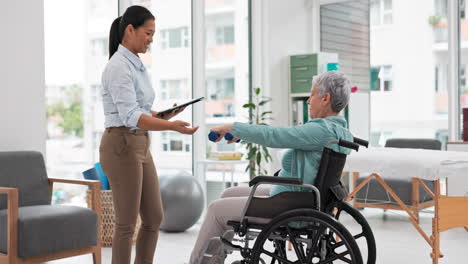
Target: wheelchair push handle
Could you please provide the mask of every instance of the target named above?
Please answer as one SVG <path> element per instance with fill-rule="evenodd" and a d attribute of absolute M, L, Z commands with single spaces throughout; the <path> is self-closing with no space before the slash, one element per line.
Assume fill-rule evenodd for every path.
<path fill-rule="evenodd" d="M 367 148 L 368 148 L 369 142 L 363 139 L 362 139 L 355 137 L 353 139 L 354 143 L 356 143 Z"/>
<path fill-rule="evenodd" d="M 340 139 L 338 143 L 338 145 L 344 147 L 352 149 L 356 151 L 360 150 L 359 149 L 359 145 L 353 142 L 348 141 L 341 139 Z"/>

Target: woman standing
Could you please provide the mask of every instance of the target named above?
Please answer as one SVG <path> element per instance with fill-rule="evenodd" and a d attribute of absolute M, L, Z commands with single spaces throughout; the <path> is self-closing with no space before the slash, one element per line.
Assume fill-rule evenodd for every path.
<path fill-rule="evenodd" d="M 182 121 L 168 121 L 184 109 L 162 116 L 151 110 L 155 95 L 147 72 L 138 54 L 146 52 L 152 42 L 155 29 L 155 19 L 149 10 L 140 6 L 130 6 L 122 16 L 115 19 L 111 26 L 109 40 L 109 59 L 102 76 L 103 94 L 103 103 L 105 118 L 105 131 L 102 138 L 100 148 L 100 160 L 103 171 L 108 177 L 112 188 L 115 213 L 115 230 L 113 239 L 112 258 L 112 264 L 129 264 L 131 257 L 132 240 L 138 215 L 140 215 L 142 222 L 137 238 L 135 264 L 146 263 L 152 263 L 157 242 L 159 229 L 163 216 L 163 210 L 156 170 L 149 148 L 151 142 L 147 131 L 156 131 L 171 130 L 186 134 L 194 134 L 198 127 L 189 128 L 189 123 Z"/>

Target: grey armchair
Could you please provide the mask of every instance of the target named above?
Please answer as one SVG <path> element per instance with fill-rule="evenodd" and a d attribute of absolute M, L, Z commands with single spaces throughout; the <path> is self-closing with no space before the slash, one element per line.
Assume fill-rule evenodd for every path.
<path fill-rule="evenodd" d="M 385 182 L 398 196 L 402 200 L 404 204 L 409 206 L 412 210 L 418 222 L 419 222 L 419 211 L 428 207 L 434 206 L 434 202 L 424 189 L 415 178 L 406 180 L 398 179 L 390 179 L 386 178 Z M 364 207 L 400 210 L 404 210 L 400 206 L 387 192 L 376 179 L 372 179 L 359 191 L 358 191 L 354 200 L 354 208 L 366 208 Z M 436 150 L 441 150 L 441 142 L 435 139 L 398 139 L 396 138 L 387 140 L 385 147 L 398 148 L 412 148 Z M 431 181 L 421 180 L 433 193 L 434 191 L 434 183 Z M 354 176 L 354 187 L 358 186 L 361 182 L 365 180 L 365 177 L 360 177 Z"/>
<path fill-rule="evenodd" d="M 100 181 L 55 179 L 48 178 L 43 158 L 40 152 L 25 151 L 23 152 L 0 152 L 0 264 L 35 263 L 39 263 L 51 260 L 92 253 L 94 264 L 101 264 L 100 230 L 99 223 L 101 212 L 99 200 Z M 51 205 L 51 195 L 54 182 L 87 185 L 92 187 L 93 204 L 92 209 L 74 206 Z"/>

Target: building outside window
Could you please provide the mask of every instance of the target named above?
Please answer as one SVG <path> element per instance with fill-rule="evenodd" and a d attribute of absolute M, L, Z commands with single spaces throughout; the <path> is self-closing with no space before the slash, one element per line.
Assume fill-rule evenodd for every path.
<path fill-rule="evenodd" d="M 176 100 L 188 98 L 187 84 L 187 80 L 185 79 L 183 80 L 161 80 L 160 83 L 160 90 L 159 94 L 161 100 Z"/>
<path fill-rule="evenodd" d="M 218 45 L 233 44 L 234 42 L 234 26 L 232 25 L 230 25 L 228 26 L 217 27 L 216 30 L 216 44 Z"/>
<path fill-rule="evenodd" d="M 182 135 L 178 133 L 170 132 L 162 132 L 161 134 L 163 149 L 164 152 L 190 152 L 191 150 L 191 146 L 192 142 L 191 137 L 186 135 Z"/>
<path fill-rule="evenodd" d="M 370 8 L 371 24 L 372 26 L 387 25 L 393 24 L 393 0 L 371 0 L 370 3 Z"/>
<path fill-rule="evenodd" d="M 190 43 L 190 37 L 188 27 L 180 27 L 178 28 L 162 29 L 160 34 L 161 38 L 161 48 L 163 49 L 176 48 L 185 48 L 189 47 Z"/>
<path fill-rule="evenodd" d="M 393 69 L 391 65 L 387 65 L 383 66 L 375 66 L 371 68 L 371 91 L 383 91 L 385 92 L 394 90 L 393 89 Z"/>
<path fill-rule="evenodd" d="M 434 138 L 440 140 L 443 144 L 447 141 L 448 133 L 448 95 L 447 82 L 448 48 L 446 38 L 439 38 L 437 28 L 446 30 L 447 26 L 442 19 L 439 24 L 431 20 L 435 14 L 446 14 L 446 0 L 441 1 L 437 0 L 394 0 L 390 1 L 378 0 L 370 0 L 371 15 L 370 40 L 371 90 L 370 96 L 371 128 L 371 144 L 383 146 L 388 138 Z M 393 27 L 381 27 L 391 23 Z M 416 33 L 418 38 L 412 38 Z"/>

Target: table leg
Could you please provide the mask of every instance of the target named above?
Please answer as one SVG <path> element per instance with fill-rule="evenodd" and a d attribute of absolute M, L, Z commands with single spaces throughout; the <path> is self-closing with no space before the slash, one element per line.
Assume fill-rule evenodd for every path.
<path fill-rule="evenodd" d="M 353 198 L 359 190 L 365 186 L 372 178 L 375 178 L 381 185 L 400 206 L 409 216 L 409 220 L 421 235 L 431 247 L 433 246 L 432 241 L 422 229 L 416 221 L 416 218 L 414 214 L 402 201 L 396 194 L 384 181 L 380 176 L 374 173 L 375 174 L 372 174 L 368 177 L 360 184 L 356 188 L 352 193 L 348 195 L 347 200 L 349 200 Z"/>
<path fill-rule="evenodd" d="M 432 233 L 431 237 L 432 243 L 432 253 L 430 254 L 432 259 L 432 263 L 434 264 L 438 264 L 438 260 L 441 256 L 440 251 L 440 238 L 438 228 L 439 222 L 438 224 L 439 210 L 439 204 L 438 199 L 440 195 L 440 182 L 438 179 L 435 183 L 434 193 L 436 197 L 435 198 L 435 215 L 433 219 L 432 220 Z"/>

